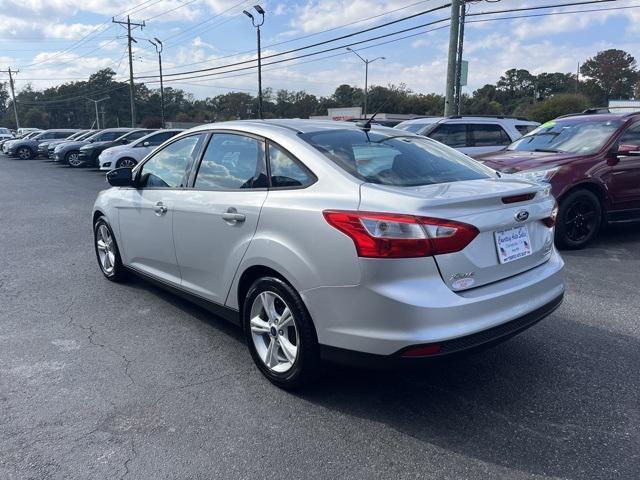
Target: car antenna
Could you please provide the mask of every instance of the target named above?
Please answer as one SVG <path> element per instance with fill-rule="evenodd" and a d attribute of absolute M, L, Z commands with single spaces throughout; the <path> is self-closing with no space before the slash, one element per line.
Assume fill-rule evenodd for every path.
<path fill-rule="evenodd" d="M 367 118 L 365 122 L 357 122 L 356 125 L 361 128 L 366 132 L 369 132 L 371 129 L 371 124 L 374 119 L 379 112 L 385 107 L 388 102 L 389 99 L 387 98 L 376 112 L 368 119 Z"/>

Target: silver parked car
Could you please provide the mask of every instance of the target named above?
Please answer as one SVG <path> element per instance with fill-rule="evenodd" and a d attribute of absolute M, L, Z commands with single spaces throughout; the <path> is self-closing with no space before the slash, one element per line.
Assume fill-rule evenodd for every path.
<path fill-rule="evenodd" d="M 119 168 L 106 174 L 113 188 L 100 192 L 93 210 L 95 249 L 101 272 L 110 280 L 121 281 L 130 270 L 185 296 L 242 325 L 252 357 L 263 374 L 278 386 L 292 389 L 313 379 L 323 361 L 410 363 L 489 345 L 520 332 L 555 310 L 564 298 L 563 262 L 553 245 L 556 204 L 548 186 L 519 179 L 505 178 L 451 148 L 430 139 L 394 129 L 328 121 L 280 120 L 276 121 L 240 121 L 205 125 L 186 131 L 163 144 L 134 168 Z"/>

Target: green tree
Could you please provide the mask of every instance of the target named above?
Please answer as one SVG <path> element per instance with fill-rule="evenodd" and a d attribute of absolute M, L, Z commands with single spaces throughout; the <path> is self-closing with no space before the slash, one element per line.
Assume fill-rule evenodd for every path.
<path fill-rule="evenodd" d="M 611 98 L 629 98 L 633 96 L 633 87 L 638 77 L 638 73 L 636 69 L 636 61 L 634 57 L 625 51 L 617 49 L 609 49 L 598 53 L 593 57 L 589 59 L 581 66 L 580 71 L 583 75 L 594 80 L 599 87 L 603 90 L 607 101 Z"/>
<path fill-rule="evenodd" d="M 528 117 L 539 122 L 545 122 L 566 114 L 580 112 L 589 107 L 589 99 L 583 95 L 577 94 L 559 94 L 548 98 L 531 106 L 527 111 Z"/>

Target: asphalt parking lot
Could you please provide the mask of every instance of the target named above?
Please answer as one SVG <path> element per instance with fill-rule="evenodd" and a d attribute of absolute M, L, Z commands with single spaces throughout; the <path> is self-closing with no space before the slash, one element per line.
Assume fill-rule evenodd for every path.
<path fill-rule="evenodd" d="M 138 280 L 125 285 L 111 284 L 101 276 L 92 248 L 90 217 L 96 192 L 106 187 L 103 175 L 91 169 L 75 170 L 43 160 L 19 161 L 0 156 L 0 479 L 73 479 L 346 478 L 481 478 L 640 479 L 640 226 L 609 229 L 587 250 L 565 253 L 568 289 L 565 303 L 556 313 L 529 331 L 489 351 L 417 371 L 390 374 L 332 367 L 320 384 L 305 393 L 292 394 L 274 388 L 254 367 L 237 328 L 184 301 Z"/>

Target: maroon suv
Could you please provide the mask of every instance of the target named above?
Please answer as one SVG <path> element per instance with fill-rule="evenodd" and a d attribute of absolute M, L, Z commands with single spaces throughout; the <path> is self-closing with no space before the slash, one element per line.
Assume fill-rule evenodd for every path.
<path fill-rule="evenodd" d="M 593 239 L 603 224 L 640 221 L 640 113 L 623 115 L 583 113 L 559 118 L 544 124 L 501 151 L 475 157 L 486 165 L 504 173 L 517 174 L 530 179 L 549 182 L 560 207 L 556 229 L 556 242 L 560 247 L 572 249 L 581 248 Z"/>

